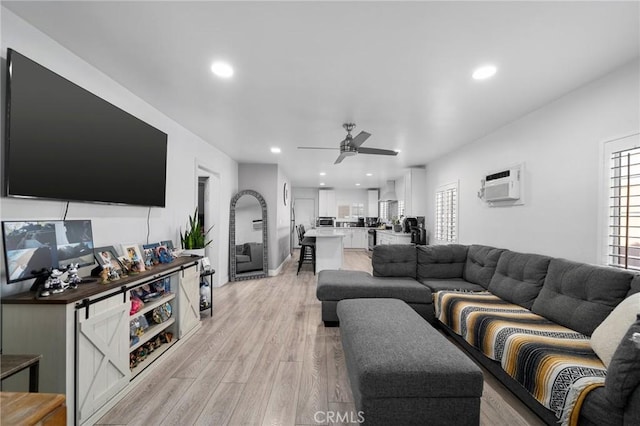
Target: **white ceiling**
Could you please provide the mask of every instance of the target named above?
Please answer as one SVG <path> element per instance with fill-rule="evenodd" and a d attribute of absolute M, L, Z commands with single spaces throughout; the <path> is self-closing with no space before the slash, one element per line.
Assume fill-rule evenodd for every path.
<path fill-rule="evenodd" d="M 639 2 L 213 2 L 155 1 L 133 2 L 5 2 L 1 3 L 152 105 L 239 162 L 279 163 L 294 186 L 318 186 L 321 181 L 331 188 L 381 187 L 385 180 L 400 176 L 403 168 L 422 164 L 479 138 L 639 56 Z M 397 158 L 359 154 L 333 166 L 338 150 L 296 150 L 297 146 L 337 147 L 346 134 L 341 125 L 347 120 L 357 123 L 354 135 L 363 129 L 372 134 L 363 147 L 401 149 Z M 219 80 L 210 71 L 210 64 L 217 59 L 228 60 L 236 70 L 232 80 Z M 488 62 L 496 64 L 499 71 L 492 80 L 477 82 L 469 77 L 475 67 Z M 283 149 L 280 155 L 270 154 L 271 145 Z"/>

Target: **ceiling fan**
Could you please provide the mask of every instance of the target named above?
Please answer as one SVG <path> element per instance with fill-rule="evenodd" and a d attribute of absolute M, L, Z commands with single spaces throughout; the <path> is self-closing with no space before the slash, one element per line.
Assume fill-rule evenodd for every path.
<path fill-rule="evenodd" d="M 357 154 L 363 154 L 386 155 L 396 156 L 397 152 L 392 150 L 373 148 L 361 148 L 361 146 L 371 135 L 369 132 L 362 131 L 356 136 L 352 138 L 351 131 L 357 126 L 353 123 L 344 123 L 343 127 L 347 132 L 346 138 L 340 142 L 339 148 L 313 147 L 298 147 L 298 149 L 339 149 L 340 153 L 334 164 L 341 163 L 344 158 L 348 156 L 353 156 Z"/>

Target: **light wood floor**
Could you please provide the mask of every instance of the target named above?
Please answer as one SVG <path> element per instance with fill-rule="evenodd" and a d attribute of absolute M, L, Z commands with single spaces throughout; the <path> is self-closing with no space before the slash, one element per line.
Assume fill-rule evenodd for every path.
<path fill-rule="evenodd" d="M 280 275 L 265 279 L 230 283 L 214 290 L 214 317 L 203 317 L 203 327 L 172 354 L 167 354 L 157 361 L 161 364 L 138 384 L 135 389 L 101 418 L 98 424 L 111 425 L 316 425 L 355 424 L 357 419 L 345 366 L 338 328 L 325 328 L 321 323 L 320 304 L 315 296 L 316 278 L 307 264 L 296 277 L 298 251 Z M 538 425 L 542 422 L 497 382 L 489 373 L 485 372 L 484 392 L 481 405 L 481 425 Z M 344 268 L 371 271 L 370 259 L 363 250 L 346 250 Z M 328 412 L 340 413 L 347 423 L 326 422 Z"/>

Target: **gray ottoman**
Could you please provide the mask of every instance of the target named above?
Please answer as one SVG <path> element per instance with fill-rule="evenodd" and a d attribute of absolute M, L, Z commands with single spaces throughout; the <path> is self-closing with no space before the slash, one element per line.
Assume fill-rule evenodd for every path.
<path fill-rule="evenodd" d="M 479 425 L 480 401 L 483 385 L 483 377 L 480 368 L 406 304 L 397 299 L 352 299 L 340 301 L 337 306 L 342 341 L 348 373 L 357 410 L 362 412 L 364 424 L 369 426 L 380 425 Z"/>
<path fill-rule="evenodd" d="M 375 277 L 366 272 L 345 270 L 323 270 L 318 274 L 317 297 L 322 302 L 322 319 L 326 326 L 338 325 L 338 318 L 336 312 L 336 307 L 339 301 L 346 299 L 363 298 L 393 298 L 401 300 L 408 304 L 425 319 L 431 322 L 435 321 L 431 289 L 409 277 Z"/>

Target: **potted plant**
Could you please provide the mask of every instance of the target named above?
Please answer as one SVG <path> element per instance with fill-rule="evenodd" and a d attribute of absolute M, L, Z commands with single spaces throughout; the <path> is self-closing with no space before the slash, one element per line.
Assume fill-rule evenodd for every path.
<path fill-rule="evenodd" d="M 180 233 L 181 245 L 187 254 L 188 253 L 203 256 L 205 255 L 205 249 L 213 240 L 207 240 L 207 236 L 213 227 L 212 225 L 208 230 L 204 231 L 203 227 L 198 216 L 198 208 L 196 207 L 193 216 L 189 216 L 186 231 Z"/>

